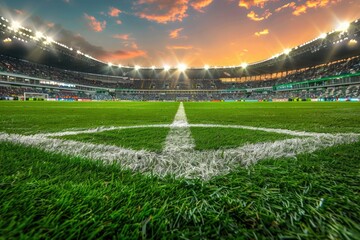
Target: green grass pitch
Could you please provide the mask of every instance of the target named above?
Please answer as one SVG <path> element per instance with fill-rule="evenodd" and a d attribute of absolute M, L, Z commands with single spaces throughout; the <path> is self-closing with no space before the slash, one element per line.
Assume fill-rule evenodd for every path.
<path fill-rule="evenodd" d="M 219 175 L 206 180 L 180 178 L 169 175 L 163 178 L 149 174 L 124 169 L 116 163 L 109 164 L 80 157 L 60 154 L 13 142 L 0 141 L 0 239 L 153 239 L 360 239 L 360 142 L 335 146 L 309 153 L 303 153 L 291 158 L 265 159 L 247 167 L 239 165 L 233 167 L 229 173 Z M 112 102 L 84 103 L 40 102 L 0 102 L 0 133 L 30 135 L 113 127 L 123 127 L 145 125 L 167 125 L 172 123 L 180 103 Z M 342 133 L 360 133 L 360 103 L 300 103 L 184 103 L 187 120 L 190 124 L 238 125 L 265 128 L 287 129 L 293 131 L 337 134 Z M 171 131 L 169 127 L 129 128 L 53 137 L 58 140 L 97 144 L 111 145 L 137 151 L 143 149 L 150 152 L 161 153 Z M 245 129 L 232 129 L 224 127 L 211 128 L 191 126 L 190 130 L 197 151 L 210 151 L 220 149 L 231 149 L 257 143 L 267 143 L 295 138 L 287 134 Z"/>

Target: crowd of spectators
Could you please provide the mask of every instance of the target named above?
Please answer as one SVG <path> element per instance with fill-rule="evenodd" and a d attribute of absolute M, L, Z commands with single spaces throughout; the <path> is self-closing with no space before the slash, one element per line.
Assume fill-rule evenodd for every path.
<path fill-rule="evenodd" d="M 63 70 L 44 65 L 37 64 L 26 61 L 13 58 L 6 56 L 0 55 L 0 71 L 18 74 L 49 80 L 72 84 L 77 84 L 96 87 L 123 89 L 163 90 L 215 90 L 241 88 L 255 88 L 270 87 L 281 84 L 298 82 L 308 80 L 317 79 L 328 76 L 336 76 L 360 71 L 360 57 L 355 58 L 345 61 L 341 61 L 311 68 L 294 71 L 284 77 L 254 81 L 236 82 L 223 82 L 218 79 L 190 79 L 178 81 L 173 79 L 147 79 L 141 80 L 137 79 L 131 80 L 126 80 L 122 77 L 117 77 L 111 76 L 111 80 L 105 76 Z M 106 81 L 101 79 L 107 79 Z"/>
<path fill-rule="evenodd" d="M 191 101 L 242 101 L 259 100 L 270 101 L 274 99 L 282 99 L 286 100 L 293 99 L 314 99 L 325 98 L 329 99 L 348 98 L 360 98 L 360 85 L 352 85 L 348 86 L 341 86 L 317 89 L 310 89 L 294 91 L 275 91 L 271 90 L 265 91 L 221 91 L 194 93 L 166 92 L 166 91 L 157 93 L 151 92 L 142 93 L 130 92 L 120 92 L 116 95 L 116 99 L 132 101 L 176 101 L 180 100 Z"/>
<path fill-rule="evenodd" d="M 0 55 L 0 71 L 22 75 L 25 75 L 31 77 L 35 77 L 40 79 L 56 81 L 64 83 L 74 84 L 78 84 L 88 86 L 107 88 L 120 88 L 132 86 L 131 85 L 124 83 L 124 79 L 119 77 L 118 82 L 116 78 L 114 78 L 113 82 L 96 80 L 100 78 L 99 76 L 95 77 L 94 75 L 85 73 L 69 71 L 55 68 L 48 66 L 34 63 L 23 60 L 16 59 L 11 57 Z"/>
<path fill-rule="evenodd" d="M 271 87 L 277 85 L 305 81 L 318 79 L 331 76 L 337 76 L 354 73 L 360 72 L 360 56 L 352 59 L 327 64 L 315 67 L 300 70 L 292 72 L 284 77 L 254 81 L 250 81 L 235 83 L 232 82 L 228 83 L 224 83 L 226 86 L 226 88 L 256 88 Z"/>
<path fill-rule="evenodd" d="M 48 94 L 49 99 L 50 98 L 57 99 L 75 99 L 73 100 L 82 99 L 90 99 L 93 97 L 83 92 L 79 92 L 60 90 L 51 90 L 41 89 L 26 87 L 18 87 L 0 86 L 0 98 L 1 100 L 14 99 L 23 99 L 24 95 L 24 93 L 35 93 Z"/>
<path fill-rule="evenodd" d="M 341 86 L 322 86 L 304 90 L 280 91 L 275 91 L 272 87 L 280 84 L 301 82 L 309 80 L 319 79 L 330 76 L 338 76 L 347 74 L 360 72 L 360 57 L 354 58 L 320 66 L 294 71 L 284 77 L 257 81 L 233 82 L 223 82 L 218 79 L 188 79 L 176 80 L 172 79 L 132 80 L 125 80 L 121 77 L 105 76 L 62 70 L 51 67 L 9 57 L 0 55 L 0 72 L 5 72 L 34 77 L 41 79 L 88 86 L 118 89 L 143 90 L 161 90 L 159 91 L 141 93 L 121 91 L 117 92 L 116 96 L 105 91 L 96 94 L 85 91 L 69 91 L 58 89 L 52 90 L 42 86 L 36 87 L 14 87 L 4 86 L 0 87 L 0 97 L 4 98 L 9 97 L 22 96 L 24 92 L 31 92 L 46 93 L 52 98 L 91 98 L 95 100 L 116 100 L 161 101 L 172 101 L 180 99 L 198 101 L 221 100 L 230 101 L 259 99 L 326 98 L 360 97 L 360 92 L 359 85 Z M 179 93 L 175 90 L 196 90 L 196 92 L 190 92 Z M 250 89 L 260 89 L 256 91 Z"/>

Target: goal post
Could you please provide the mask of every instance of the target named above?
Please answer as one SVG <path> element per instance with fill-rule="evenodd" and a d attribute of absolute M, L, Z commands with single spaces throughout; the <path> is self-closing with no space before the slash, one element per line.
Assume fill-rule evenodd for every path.
<path fill-rule="evenodd" d="M 24 101 L 44 101 L 48 99 L 49 95 L 44 93 L 25 92 L 24 93 Z"/>

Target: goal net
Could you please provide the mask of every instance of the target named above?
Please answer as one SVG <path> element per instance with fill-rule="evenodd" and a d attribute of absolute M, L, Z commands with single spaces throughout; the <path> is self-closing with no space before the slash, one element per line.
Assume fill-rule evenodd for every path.
<path fill-rule="evenodd" d="M 48 99 L 48 94 L 42 93 L 25 92 L 24 93 L 24 101 L 43 101 Z"/>

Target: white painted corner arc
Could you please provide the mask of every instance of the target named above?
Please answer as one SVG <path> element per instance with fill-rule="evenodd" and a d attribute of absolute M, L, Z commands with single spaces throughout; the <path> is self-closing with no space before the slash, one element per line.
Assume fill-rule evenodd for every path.
<path fill-rule="evenodd" d="M 183 103 L 180 104 L 172 124 L 103 127 L 83 130 L 74 130 L 62 132 L 38 134 L 28 136 L 17 134 L 0 133 L 0 142 L 6 142 L 39 148 L 44 151 L 102 161 L 106 163 L 116 162 L 126 169 L 163 177 L 169 175 L 179 178 L 196 178 L 207 180 L 215 176 L 229 173 L 235 168 L 241 166 L 248 166 L 264 159 L 276 159 L 286 157 L 294 157 L 302 153 L 311 153 L 317 150 L 341 144 L 347 144 L 359 141 L 360 135 L 355 133 L 343 133 L 337 134 L 302 132 L 283 129 L 262 128 L 237 125 L 197 124 L 189 124 L 186 115 Z M 134 128 L 171 128 L 166 138 L 163 151 L 159 154 L 145 150 L 133 150 L 115 146 L 74 141 L 54 138 L 63 136 L 87 133 L 88 134 L 116 130 L 129 129 Z M 191 135 L 190 127 L 209 128 L 235 128 L 286 134 L 295 138 L 270 142 L 250 144 L 231 149 L 199 151 L 194 150 L 195 142 Z"/>

